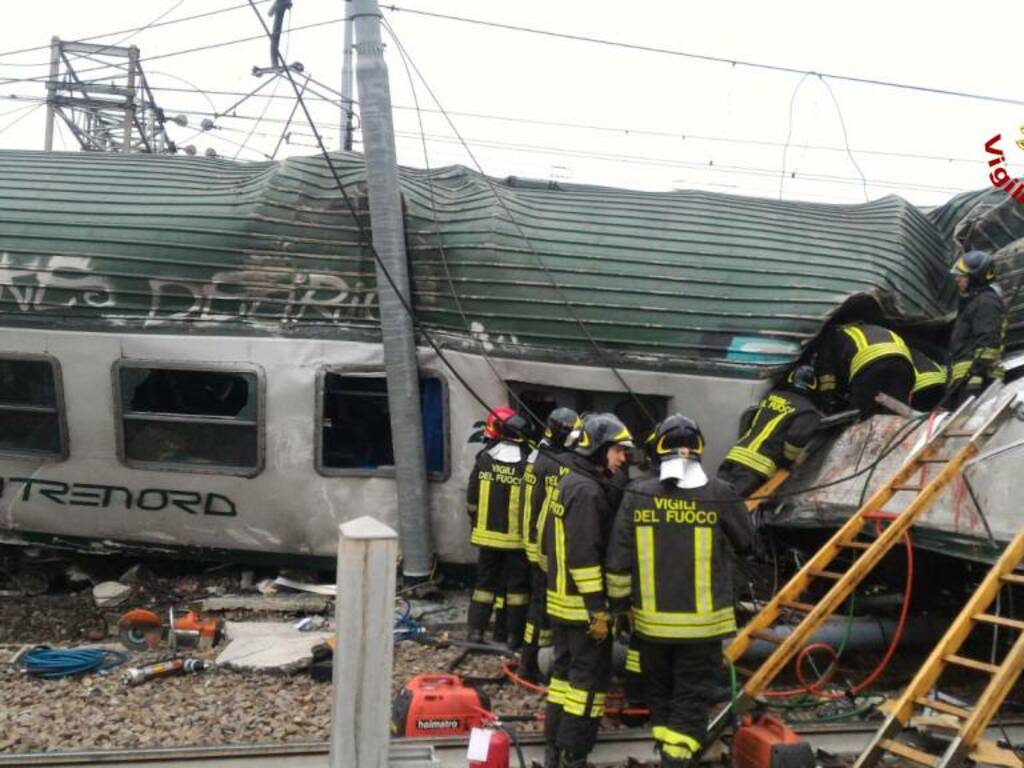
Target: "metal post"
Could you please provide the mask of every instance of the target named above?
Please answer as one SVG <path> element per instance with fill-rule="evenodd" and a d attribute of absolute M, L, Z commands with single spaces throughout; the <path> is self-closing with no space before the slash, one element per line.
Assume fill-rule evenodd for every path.
<path fill-rule="evenodd" d="M 432 569 L 433 549 L 422 427 L 418 369 L 413 318 L 406 311 L 378 262 L 377 267 L 377 288 L 395 464 L 400 537 L 404 576 L 417 578 L 429 575 Z M 373 246 L 401 294 L 411 304 L 403 216 L 387 70 L 380 35 L 380 13 L 376 0 L 352 0 L 351 9 L 355 23 L 359 100 Z"/>
<path fill-rule="evenodd" d="M 337 564 L 337 590 L 335 616 L 336 644 L 333 660 L 333 687 L 330 768 L 387 768 L 390 737 L 390 697 L 392 670 L 394 605 L 396 586 L 397 541 L 395 531 L 372 517 L 365 516 L 340 525 Z"/>
<path fill-rule="evenodd" d="M 353 130 L 354 126 L 352 98 L 353 92 L 353 72 L 352 61 L 353 39 L 353 21 L 351 15 L 351 0 L 345 0 L 344 45 L 341 90 L 341 102 L 342 118 L 340 144 L 345 151 L 351 151 L 353 144 Z"/>
<path fill-rule="evenodd" d="M 55 107 L 56 101 L 56 82 L 59 72 L 60 50 L 60 38 L 55 36 L 51 38 L 51 52 L 49 76 L 47 84 L 47 110 L 44 139 L 44 149 L 49 152 L 53 150 L 54 126 L 56 111 Z"/>
<path fill-rule="evenodd" d="M 128 153 L 132 152 L 132 129 L 136 114 L 135 103 L 135 89 L 139 58 L 139 49 L 135 46 L 130 46 L 129 51 L 127 78 L 127 88 L 126 105 L 123 123 L 123 136 L 122 153 Z"/>

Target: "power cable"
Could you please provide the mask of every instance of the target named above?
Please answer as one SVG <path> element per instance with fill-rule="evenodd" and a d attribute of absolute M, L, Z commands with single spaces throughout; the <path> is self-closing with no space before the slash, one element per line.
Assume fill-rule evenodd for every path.
<path fill-rule="evenodd" d="M 794 124 L 794 109 L 796 98 L 804 83 L 810 75 L 805 73 L 800 79 L 794 87 L 791 96 L 788 113 L 787 132 L 786 140 L 783 149 L 779 178 L 778 200 L 783 200 L 783 192 L 788 153 Z"/>
<path fill-rule="evenodd" d="M 0 134 L 1 134 L 34 113 L 44 105 L 40 103 L 31 106 L 28 111 L 18 117 L 0 128 Z"/>
<path fill-rule="evenodd" d="M 510 31 L 652 53 L 664 54 L 678 57 L 790 74 L 809 75 L 862 84 L 941 95 L 1017 105 L 1024 105 L 1024 100 L 888 81 L 768 64 L 683 51 L 654 46 L 644 45 L 523 26 L 415 9 L 393 5 L 381 5 L 383 9 L 427 17 Z"/>
<path fill-rule="evenodd" d="M 844 116 L 837 97 L 828 81 L 823 78 L 819 75 L 819 79 L 828 91 L 836 110 L 842 131 L 846 152 L 851 162 L 858 173 L 862 181 L 864 194 L 866 202 L 870 200 L 867 187 L 867 181 L 863 172 L 852 152 L 850 148 L 848 133 Z"/>
<path fill-rule="evenodd" d="M 92 53 L 93 56 L 100 55 L 105 51 L 118 46 L 136 36 L 140 33 L 152 28 L 156 24 L 183 4 L 184 0 L 177 0 L 171 7 L 140 28 L 131 32 L 113 43 L 105 45 L 104 47 Z M 84 54 L 79 53 L 74 55 L 86 57 Z"/>

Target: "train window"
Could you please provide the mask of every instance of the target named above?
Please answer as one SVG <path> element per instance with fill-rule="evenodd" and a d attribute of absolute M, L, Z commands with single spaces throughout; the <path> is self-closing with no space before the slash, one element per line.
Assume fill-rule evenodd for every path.
<path fill-rule="evenodd" d="M 22 357 L 0 356 L 0 453 L 40 458 L 63 460 L 67 455 L 67 444 L 59 366 L 54 359 L 27 355 Z"/>
<path fill-rule="evenodd" d="M 326 475 L 394 475 L 394 459 L 385 376 L 380 375 L 352 374 L 324 372 L 320 384 L 317 470 Z M 427 375 L 420 379 L 420 391 L 424 441 L 428 474 L 432 479 L 446 479 L 448 470 L 447 418 L 447 394 L 442 378 Z"/>
<path fill-rule="evenodd" d="M 117 400 L 120 410 L 119 448 L 124 462 L 130 466 L 251 476 L 258 473 L 262 464 L 262 409 L 259 377 L 256 373 L 216 368 L 145 367 L 120 362 L 116 368 Z"/>

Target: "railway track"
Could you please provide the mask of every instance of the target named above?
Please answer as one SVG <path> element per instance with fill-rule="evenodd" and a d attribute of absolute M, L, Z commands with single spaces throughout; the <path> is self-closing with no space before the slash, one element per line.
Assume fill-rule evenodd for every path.
<path fill-rule="evenodd" d="M 243 745 L 74 752 L 58 752 L 0 755 L 0 768 L 12 766 L 101 766 L 105 768 L 169 768 L 175 765 L 196 768 L 328 768 L 328 742 L 302 742 L 270 745 Z M 466 768 L 466 739 L 440 738 L 436 739 L 399 739 L 392 742 L 390 768 Z M 820 724 L 811 725 L 798 729 L 815 748 L 842 755 L 858 755 L 867 745 L 878 723 L 836 725 Z M 621 765 L 631 756 L 643 759 L 653 759 L 653 743 L 645 729 L 631 729 L 603 734 L 590 758 L 595 765 Z M 526 762 L 542 756 L 543 742 L 538 734 L 522 735 L 520 740 Z M 1024 720 L 1015 720 L 1004 724 L 1010 739 L 1016 744 L 1024 744 Z M 998 729 L 990 729 L 985 737 L 995 741 L 1004 738 Z M 511 765 L 518 766 L 513 752 Z"/>

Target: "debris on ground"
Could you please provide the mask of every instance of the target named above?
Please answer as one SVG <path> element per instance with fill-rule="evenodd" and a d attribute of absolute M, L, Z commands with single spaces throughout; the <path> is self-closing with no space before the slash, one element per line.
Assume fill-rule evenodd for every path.
<path fill-rule="evenodd" d="M 109 607 L 114 607 L 125 602 L 131 594 L 133 588 L 129 585 L 118 582 L 108 581 L 96 585 L 92 590 L 95 603 L 98 607 L 104 608 Z"/>
<path fill-rule="evenodd" d="M 289 674 L 309 667 L 313 660 L 313 648 L 329 637 L 329 633 L 312 631 L 304 632 L 289 623 L 255 622 L 228 622 L 226 627 L 227 645 L 217 658 L 217 666 L 242 671 L 256 671 Z"/>
<path fill-rule="evenodd" d="M 307 594 L 247 595 L 228 595 L 205 598 L 196 603 L 199 610 L 208 612 L 223 611 L 244 611 L 298 613 L 316 613 L 328 610 L 332 603 L 332 599 L 323 595 Z"/>

